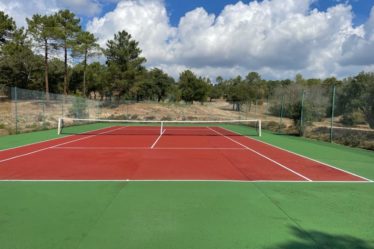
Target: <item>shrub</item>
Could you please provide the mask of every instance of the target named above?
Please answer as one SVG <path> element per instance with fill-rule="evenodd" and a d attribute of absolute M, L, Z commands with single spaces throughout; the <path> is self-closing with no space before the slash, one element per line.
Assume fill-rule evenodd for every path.
<path fill-rule="evenodd" d="M 351 126 L 357 125 L 360 124 L 365 124 L 365 119 L 364 115 L 360 112 L 356 111 L 350 113 L 344 114 L 341 120 L 341 121 L 344 125 Z"/>
<path fill-rule="evenodd" d="M 147 116 L 143 118 L 146 120 L 154 120 L 157 118 L 154 116 Z"/>
<path fill-rule="evenodd" d="M 160 119 L 163 121 L 171 121 L 172 120 L 171 116 L 167 115 L 169 116 L 165 116 Z"/>
<path fill-rule="evenodd" d="M 282 129 L 286 128 L 286 125 L 282 123 L 281 125 L 279 122 L 271 121 L 266 121 L 262 123 L 264 124 L 262 125 L 264 129 L 267 129 L 273 131 L 280 131 L 278 130 Z"/>
<path fill-rule="evenodd" d="M 138 115 L 136 114 L 132 114 L 130 117 L 130 119 L 134 120 L 138 119 Z"/>
<path fill-rule="evenodd" d="M 37 121 L 39 122 L 43 122 L 44 121 L 44 117 L 43 113 L 39 113 L 37 117 Z"/>
<path fill-rule="evenodd" d="M 69 115 L 70 117 L 79 118 L 87 118 L 88 116 L 87 104 L 85 99 L 83 98 L 78 97 L 74 98 L 73 104 L 69 111 Z"/>

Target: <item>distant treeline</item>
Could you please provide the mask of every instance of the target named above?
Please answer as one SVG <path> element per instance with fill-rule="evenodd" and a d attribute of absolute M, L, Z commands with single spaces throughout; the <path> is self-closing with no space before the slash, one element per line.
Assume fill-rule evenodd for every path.
<path fill-rule="evenodd" d="M 62 10 L 54 14 L 48 15 L 35 15 L 27 20 L 27 28 L 18 28 L 12 18 L 0 10 L 0 85 L 13 86 L 35 90 L 46 91 L 46 99 L 49 92 L 53 93 L 74 94 L 98 99 L 125 100 L 184 101 L 188 103 L 210 101 L 214 99 L 223 98 L 233 104 L 234 110 L 240 111 L 243 104 L 248 105 L 265 102 L 271 98 L 277 97 L 279 101 L 283 98 L 291 99 L 293 95 L 300 96 L 300 92 L 308 90 L 322 97 L 321 102 L 331 103 L 331 89 L 335 86 L 338 100 L 336 114 L 344 116 L 348 123 L 354 123 L 357 115 L 362 116 L 369 125 L 374 129 L 374 72 L 363 72 L 355 76 L 339 80 L 334 77 L 323 79 L 305 79 L 301 74 L 297 74 L 294 79 L 276 80 L 265 80 L 257 72 L 251 72 L 245 77 L 238 76 L 234 78 L 228 79 L 217 77 L 214 85 L 209 78 L 200 77 L 190 70 L 183 71 L 177 81 L 158 68 L 150 69 L 145 68 L 146 58 L 142 57 L 138 42 L 134 40 L 130 34 L 125 31 L 120 31 L 102 48 L 98 45 L 96 36 L 82 29 L 79 18 L 73 13 L 68 10 Z M 300 97 L 286 103 L 284 116 L 294 119 L 295 125 L 300 119 L 301 102 Z M 314 120 L 329 116 L 331 108 L 318 108 L 306 102 L 304 108 L 311 108 L 304 120 Z M 279 103 L 268 108 L 274 115 L 278 115 L 283 104 Z M 95 56 L 105 57 L 105 63 L 92 62 Z"/>

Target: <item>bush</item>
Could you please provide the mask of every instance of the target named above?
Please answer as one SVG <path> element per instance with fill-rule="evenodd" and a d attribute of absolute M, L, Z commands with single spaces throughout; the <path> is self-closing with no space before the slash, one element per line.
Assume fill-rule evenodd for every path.
<path fill-rule="evenodd" d="M 146 120 L 154 120 L 157 118 L 154 116 L 147 116 L 143 118 Z"/>
<path fill-rule="evenodd" d="M 171 116 L 167 115 L 169 116 L 165 116 L 160 119 L 163 121 L 171 121 L 172 120 Z"/>
<path fill-rule="evenodd" d="M 39 122 L 43 122 L 44 121 L 44 117 L 43 113 L 39 113 L 37 117 L 37 121 Z"/>
<path fill-rule="evenodd" d="M 263 128 L 271 131 L 278 131 L 286 128 L 286 125 L 284 123 L 280 124 L 279 122 L 273 121 L 266 121 L 264 122 L 263 123 Z"/>
<path fill-rule="evenodd" d="M 138 119 L 138 115 L 136 114 L 132 114 L 129 119 L 134 120 Z"/>
<path fill-rule="evenodd" d="M 69 117 L 80 118 L 86 118 L 90 115 L 88 113 L 86 100 L 83 98 L 77 97 L 75 98 L 74 99 L 73 104 L 69 111 Z"/>
<path fill-rule="evenodd" d="M 355 112 L 344 114 L 341 120 L 341 123 L 348 126 L 352 126 L 360 124 L 365 124 L 365 118 L 363 114 L 361 112 L 355 111 Z"/>

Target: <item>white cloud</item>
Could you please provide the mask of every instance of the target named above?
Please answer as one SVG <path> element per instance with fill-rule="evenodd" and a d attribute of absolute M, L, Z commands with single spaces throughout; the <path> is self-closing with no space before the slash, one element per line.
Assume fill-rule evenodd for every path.
<path fill-rule="evenodd" d="M 209 76 L 214 78 L 218 75 L 229 77 L 246 74 L 250 71 L 258 71 L 266 78 L 278 78 L 293 77 L 297 73 L 301 73 L 308 77 L 347 76 L 363 70 L 374 69 L 374 7 L 367 24 L 356 27 L 352 24 L 353 15 L 351 7 L 347 4 L 338 4 L 324 11 L 310 9 L 315 0 L 274 0 L 252 1 L 248 4 L 240 2 L 226 6 L 219 15 L 209 14 L 202 8 L 197 8 L 185 14 L 181 19 L 177 27 L 173 27 L 170 23 L 164 0 L 106 0 L 114 3 L 118 2 L 116 8 L 100 17 L 95 17 L 88 22 L 87 29 L 98 37 L 102 46 L 119 31 L 126 30 L 139 42 L 144 56 L 148 59 L 147 66 L 152 67 L 160 67 L 174 76 L 178 76 L 179 72 L 188 68 L 203 76 Z M 18 20 L 37 12 L 42 13 L 51 12 L 63 7 L 68 7 L 82 15 L 98 15 L 103 7 L 104 0 L 30 0 L 22 4 L 15 0 L 0 0 L 0 9 L 4 9 Z"/>
<path fill-rule="evenodd" d="M 116 9 L 112 12 L 110 12 L 101 18 L 95 18 L 87 24 L 87 29 L 98 37 L 101 45 L 104 46 L 106 41 L 113 38 L 114 34 L 121 30 L 125 30 L 131 34 L 136 40 L 140 41 L 142 50 L 150 62 L 155 61 L 159 62 L 168 60 L 168 45 L 167 40 L 174 36 L 175 32 L 175 28 L 170 27 L 166 10 L 163 4 L 163 2 L 154 0 L 141 0 L 137 1 L 123 1 L 118 4 Z"/>
<path fill-rule="evenodd" d="M 0 10 L 4 11 L 9 15 L 13 17 L 16 22 L 18 26 L 26 26 L 26 17 L 30 18 L 34 14 L 38 13 L 45 14 L 50 14 L 62 9 L 66 8 L 72 11 L 78 15 L 83 16 L 91 17 L 100 14 L 102 10 L 103 5 L 108 2 L 115 3 L 120 0 L 0 0 Z"/>
<path fill-rule="evenodd" d="M 88 16 L 92 16 L 96 15 L 100 13 L 102 8 L 102 4 L 97 0 L 60 0 L 59 3 L 62 7 L 68 8 L 72 11 L 78 14 Z"/>
<path fill-rule="evenodd" d="M 124 29 L 133 35 L 135 39 L 139 41 L 145 55 L 148 59 L 148 65 L 152 67 L 161 67 L 176 77 L 181 70 L 189 68 L 205 76 L 225 75 L 229 77 L 255 70 L 270 78 L 293 77 L 298 71 L 308 77 L 346 76 L 357 68 L 357 63 L 340 63 L 355 46 L 365 47 L 362 51 L 374 46 L 374 42 L 368 38 L 363 37 L 364 33 L 368 36 L 374 26 L 374 15 L 365 27 L 354 27 L 352 23 L 353 14 L 350 5 L 338 4 L 325 11 L 309 10 L 313 0 L 267 0 L 246 4 L 242 2 L 226 6 L 218 16 L 208 13 L 202 8 L 197 8 L 185 14 L 181 19 L 178 27 L 170 26 L 168 16 L 163 1 L 155 0 L 130 0 L 120 2 L 116 9 L 101 18 L 94 18 L 88 25 L 88 30 L 97 34 L 103 46 L 107 40 L 112 38 L 114 33 Z M 368 68 L 372 65 L 374 56 L 369 56 L 367 52 L 362 54 L 371 59 L 366 61 L 363 57 L 355 58 Z M 363 40 L 362 45 L 349 41 L 358 38 Z"/>
<path fill-rule="evenodd" d="M 38 13 L 50 14 L 58 10 L 56 0 L 30 0 L 26 1 L 8 0 L 0 0 L 0 9 L 12 17 L 16 22 L 18 26 L 26 26 L 26 17 L 30 18 L 33 14 Z"/>
<path fill-rule="evenodd" d="M 366 24 L 362 27 L 363 29 L 362 34 L 355 35 L 348 38 L 344 43 L 342 49 L 343 54 L 340 62 L 344 65 L 358 65 L 362 66 L 369 65 L 374 65 L 374 6 L 371 10 L 370 17 Z"/>

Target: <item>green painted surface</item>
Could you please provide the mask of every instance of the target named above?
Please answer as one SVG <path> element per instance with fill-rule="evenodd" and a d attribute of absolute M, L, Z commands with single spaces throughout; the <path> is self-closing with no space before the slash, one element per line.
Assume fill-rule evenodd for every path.
<path fill-rule="evenodd" d="M 93 124 L 89 125 L 72 127 L 66 128 L 66 133 L 59 135 L 57 133 L 57 129 L 33 132 L 6 136 L 0 136 L 0 150 L 12 148 L 33 143 L 41 142 L 47 140 L 59 138 L 67 135 L 81 133 L 97 129 L 105 128 L 110 126 L 110 124 L 100 123 L 102 124 Z"/>
<path fill-rule="evenodd" d="M 111 182 L 0 182 L 0 249 L 25 249 L 78 248 L 85 249 L 154 248 L 158 249 L 175 248 L 190 249 L 197 248 L 218 249 L 222 248 L 307 249 L 317 248 L 332 249 L 374 249 L 374 183 L 223 183 L 211 182 L 125 182 L 121 183 Z M 374 159 L 373 152 L 292 137 L 276 135 L 265 132 L 261 140 L 351 171 L 369 178 L 374 179 Z M 0 138 L 1 144 L 5 141 L 13 141 L 12 146 L 53 138 L 55 131 L 42 132 L 25 134 Z M 10 147 L 9 143 L 2 148 Z"/>
<path fill-rule="evenodd" d="M 143 183 L 139 182 L 123 183 L 11 183 L 1 182 L 0 187 L 0 240 L 2 249 L 24 248 L 29 249 L 72 248 L 96 249 L 143 248 L 180 248 L 184 249 L 199 248 L 239 248 L 310 248 L 369 249 L 374 248 L 374 217 L 371 213 L 374 209 L 374 184 L 366 184 L 296 183 L 292 184 L 266 183 L 199 183 L 173 182 Z"/>
<path fill-rule="evenodd" d="M 374 180 L 374 152 L 362 149 L 348 147 L 337 144 L 332 144 L 325 142 L 289 136 L 269 134 L 270 133 L 265 133 L 261 140 L 266 142 L 297 153 L 323 162 L 360 175 L 368 178 Z"/>
<path fill-rule="evenodd" d="M 46 130 L 48 131 L 43 131 L 27 133 L 14 135 L 4 136 L 0 136 L 0 150 L 11 148 L 24 145 L 27 144 L 39 142 L 51 139 L 58 138 L 57 131 L 55 130 Z"/>

